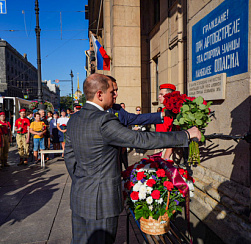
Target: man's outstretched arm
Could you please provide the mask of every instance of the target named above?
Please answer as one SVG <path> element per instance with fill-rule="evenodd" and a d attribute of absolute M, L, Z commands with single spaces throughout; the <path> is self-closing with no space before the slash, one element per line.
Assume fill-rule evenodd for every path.
<path fill-rule="evenodd" d="M 115 111 L 118 111 L 119 114 L 118 117 L 121 123 L 126 126 L 131 125 L 136 125 L 155 124 L 159 124 L 163 123 L 161 112 L 156 113 L 152 113 L 140 114 L 139 115 L 125 111 L 120 105 L 116 104 L 114 106 Z"/>
<path fill-rule="evenodd" d="M 107 113 L 104 117 L 103 122 L 101 126 L 101 132 L 104 139 L 108 144 L 116 146 L 129 147 L 135 147 L 143 149 L 152 149 L 172 147 L 188 147 L 189 133 L 191 138 L 196 137 L 200 140 L 201 135 L 198 129 L 196 128 L 189 129 L 187 134 L 185 131 L 171 132 L 165 132 L 161 133 L 157 132 L 141 132 L 133 131 L 127 128 L 120 124 L 117 118 L 111 114 Z"/>

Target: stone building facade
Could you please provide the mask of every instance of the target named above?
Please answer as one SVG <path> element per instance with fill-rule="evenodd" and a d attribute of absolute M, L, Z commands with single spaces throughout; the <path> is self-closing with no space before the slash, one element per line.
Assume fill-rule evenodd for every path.
<path fill-rule="evenodd" d="M 14 48 L 6 41 L 1 39 L 0 42 L 0 84 L 1 82 L 0 91 L 1 96 L 8 96 L 24 98 L 24 95 L 28 95 L 28 99 L 31 100 L 36 99 L 37 95 L 37 69 L 28 61 L 26 53 L 23 57 L 15 48 Z"/>
<path fill-rule="evenodd" d="M 137 105 L 141 105 L 144 112 L 155 112 L 160 105 L 157 98 L 159 85 L 165 83 L 173 83 L 181 93 L 191 92 L 190 87 L 198 81 L 209 82 L 203 79 L 221 76 L 226 77 L 220 81 L 224 86 L 224 95 L 214 97 L 211 108 L 215 113 L 215 117 L 206 129 L 206 134 L 221 133 L 228 135 L 243 135 L 251 130 L 251 52 L 250 48 L 251 36 L 251 1 L 245 0 L 167 0 L 94 0 L 88 2 L 89 31 L 93 33 L 111 57 L 111 71 L 95 71 L 114 76 L 117 80 L 119 88 L 118 103 L 125 102 L 127 111 L 134 112 Z M 251 170 L 251 146 L 244 140 L 239 141 L 215 139 L 206 143 L 200 147 L 202 163 L 197 167 L 192 167 L 193 175 L 196 181 L 195 195 L 191 202 L 191 210 L 192 232 L 195 243 L 250 243 L 251 237 L 251 202 L 250 198 Z M 213 34 L 206 36 L 203 48 L 199 46 L 200 26 L 203 34 L 207 32 Z M 232 60 L 231 55 L 239 51 L 238 59 Z M 231 41 L 231 35 L 236 36 L 236 42 L 228 41 L 226 34 Z M 203 65 L 207 61 L 212 63 L 207 70 Z M 226 40 L 219 40 L 219 30 L 223 36 Z M 90 37 L 90 50 L 94 49 Z M 203 60 L 196 53 L 203 53 Z M 218 45 L 221 53 L 216 53 Z M 210 50 L 204 55 L 203 50 Z M 210 44 L 213 49 L 207 49 Z M 193 74 L 199 74 L 199 78 Z M 240 45 L 237 40 L 241 40 Z"/>
<path fill-rule="evenodd" d="M 42 83 L 43 100 L 51 102 L 55 110 L 60 108 L 60 90 L 59 85 L 53 84 L 52 85 L 51 80 L 46 80 L 42 81 Z"/>

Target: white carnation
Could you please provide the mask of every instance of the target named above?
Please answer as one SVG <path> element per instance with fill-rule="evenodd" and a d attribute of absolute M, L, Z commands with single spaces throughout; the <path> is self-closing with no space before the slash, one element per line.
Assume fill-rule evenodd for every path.
<path fill-rule="evenodd" d="M 148 194 L 152 194 L 151 193 L 153 189 L 152 187 L 146 187 L 147 192 L 146 190 L 147 195 Z"/>
<path fill-rule="evenodd" d="M 160 200 L 156 200 L 158 204 L 162 204 L 163 200 L 163 198 L 158 199 Z"/>
<path fill-rule="evenodd" d="M 146 193 L 139 192 L 139 200 L 143 200 L 146 199 Z"/>
<path fill-rule="evenodd" d="M 142 184 L 140 181 L 133 186 L 133 191 L 139 191 L 140 188 Z"/>
<path fill-rule="evenodd" d="M 153 211 L 151 210 L 153 210 L 153 206 L 151 204 L 149 207 L 149 210 Z"/>
<path fill-rule="evenodd" d="M 152 204 L 153 200 L 154 199 L 150 196 L 146 198 L 147 205 L 148 204 Z"/>
<path fill-rule="evenodd" d="M 139 193 L 146 193 L 147 191 L 147 189 L 145 185 L 141 185 L 139 191 Z"/>

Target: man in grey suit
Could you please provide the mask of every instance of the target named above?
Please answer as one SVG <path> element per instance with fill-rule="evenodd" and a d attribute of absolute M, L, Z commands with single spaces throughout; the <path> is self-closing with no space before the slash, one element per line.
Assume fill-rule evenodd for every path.
<path fill-rule="evenodd" d="M 191 138 L 196 137 L 200 138 L 200 132 L 195 127 L 187 131 L 162 133 L 145 132 L 143 133 L 130 130 L 123 126 L 115 115 L 104 111 L 108 109 L 113 105 L 114 93 L 112 82 L 108 77 L 100 74 L 93 74 L 86 79 L 84 83 L 84 93 L 87 101 L 81 110 L 72 116 L 69 121 L 67 127 L 65 153 L 65 163 L 72 180 L 71 193 L 72 225 L 72 243 L 92 243 L 98 244 L 113 243 L 116 236 L 118 217 L 123 208 L 121 190 L 121 168 L 118 162 L 118 147 L 136 147 L 144 149 L 150 149 L 170 147 L 187 147 L 188 143 L 189 133 Z"/>

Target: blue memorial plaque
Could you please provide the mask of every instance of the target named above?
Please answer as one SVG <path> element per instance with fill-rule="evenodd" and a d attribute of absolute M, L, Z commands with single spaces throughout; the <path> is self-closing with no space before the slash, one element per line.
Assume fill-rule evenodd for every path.
<path fill-rule="evenodd" d="M 7 13 L 6 4 L 6 0 L 0 0 L 0 14 L 6 14 Z"/>
<path fill-rule="evenodd" d="M 248 71 L 248 46 L 249 0 L 226 0 L 192 27 L 192 81 L 201 79 L 222 73 L 226 73 L 228 77 L 246 72 Z"/>

